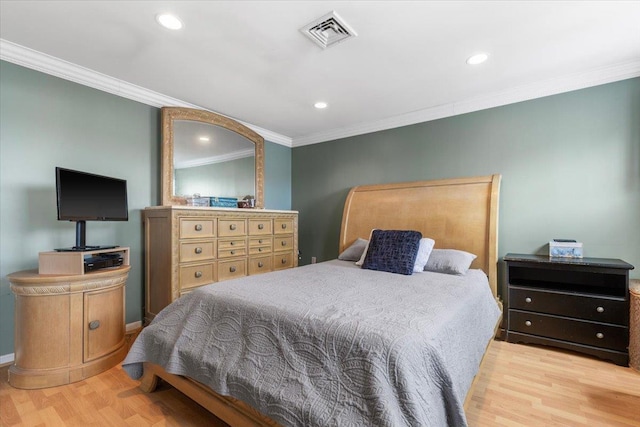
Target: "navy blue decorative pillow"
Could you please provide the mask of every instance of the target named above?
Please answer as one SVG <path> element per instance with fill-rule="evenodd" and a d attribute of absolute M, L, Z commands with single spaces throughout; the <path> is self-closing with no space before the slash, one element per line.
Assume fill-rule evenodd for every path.
<path fill-rule="evenodd" d="M 367 252 L 363 263 L 362 268 L 406 275 L 412 275 L 422 234 L 417 231 L 391 230 L 373 230 Z"/>

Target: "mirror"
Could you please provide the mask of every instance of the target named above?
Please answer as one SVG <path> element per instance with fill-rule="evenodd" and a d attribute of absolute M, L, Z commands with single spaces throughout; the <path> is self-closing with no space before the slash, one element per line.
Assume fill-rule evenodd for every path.
<path fill-rule="evenodd" d="M 264 152 L 264 139 L 255 132 L 237 121 L 208 111 L 177 107 L 163 107 L 162 115 L 162 205 L 186 205 L 192 196 L 197 195 L 203 197 L 236 198 L 241 201 L 246 195 L 254 198 L 253 204 L 257 208 L 263 208 Z"/>

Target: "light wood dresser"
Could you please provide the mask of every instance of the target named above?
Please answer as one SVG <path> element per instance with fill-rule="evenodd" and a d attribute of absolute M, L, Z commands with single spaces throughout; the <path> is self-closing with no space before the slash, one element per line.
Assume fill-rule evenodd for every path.
<path fill-rule="evenodd" d="M 124 265 L 116 268 L 107 268 L 84 274 L 39 274 L 38 270 L 27 270 L 8 275 L 15 298 L 15 362 L 9 369 L 9 383 L 16 388 L 34 389 L 58 386 L 82 380 L 111 368 L 124 359 L 127 351 L 125 339 L 125 286 L 130 266 Z M 73 252 L 72 256 L 81 260 L 84 252 Z M 127 253 L 126 259 L 128 265 L 128 248 L 120 248 Z"/>
<path fill-rule="evenodd" d="M 148 207 L 142 212 L 145 234 L 145 320 L 147 324 L 167 305 L 182 295 L 198 287 L 212 283 L 248 275 L 254 275 L 298 266 L 298 213 L 294 211 L 173 206 Z"/>

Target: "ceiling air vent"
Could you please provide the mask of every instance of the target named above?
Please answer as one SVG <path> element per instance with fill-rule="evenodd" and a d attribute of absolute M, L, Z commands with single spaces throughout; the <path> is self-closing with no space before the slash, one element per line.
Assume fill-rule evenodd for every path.
<path fill-rule="evenodd" d="M 355 36 L 358 34 L 333 11 L 328 14 L 304 26 L 300 31 L 321 47 L 326 48 Z"/>

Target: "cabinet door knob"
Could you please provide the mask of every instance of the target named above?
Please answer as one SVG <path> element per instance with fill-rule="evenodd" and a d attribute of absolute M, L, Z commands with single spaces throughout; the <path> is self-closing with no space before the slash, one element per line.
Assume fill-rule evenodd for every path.
<path fill-rule="evenodd" d="M 201 231 L 202 229 L 202 225 L 200 224 L 196 224 L 195 226 L 195 230 L 197 231 Z"/>
<path fill-rule="evenodd" d="M 260 230 L 264 229 L 264 224 L 260 223 L 262 224 L 258 224 L 258 229 Z"/>
<path fill-rule="evenodd" d="M 287 228 L 287 224 L 285 223 L 282 224 L 282 229 L 286 229 Z"/>
<path fill-rule="evenodd" d="M 232 273 L 236 272 L 236 268 L 235 266 L 231 266 L 230 268 L 230 272 Z"/>
<path fill-rule="evenodd" d="M 596 336 L 599 340 L 600 339 L 604 338 L 604 334 L 599 332 L 597 334 L 596 332 Z"/>
<path fill-rule="evenodd" d="M 261 268 L 262 268 L 264 264 L 262 262 L 258 262 L 258 267 Z"/>
<path fill-rule="evenodd" d="M 201 278 L 202 276 L 202 272 L 200 271 L 196 271 L 194 275 L 197 278 Z"/>
<path fill-rule="evenodd" d="M 525 320 L 525 325 L 527 326 L 531 326 L 532 324 L 532 322 L 528 320 L 526 322 Z"/>
<path fill-rule="evenodd" d="M 531 303 L 532 301 L 533 300 L 529 297 L 526 297 L 525 300 L 526 303 Z"/>
<path fill-rule="evenodd" d="M 236 230 L 236 226 L 235 224 L 231 224 L 230 226 L 230 230 Z"/>
<path fill-rule="evenodd" d="M 89 323 L 89 328 L 90 330 L 94 330 L 100 327 L 100 321 L 98 320 L 94 320 Z"/>
<path fill-rule="evenodd" d="M 202 252 L 202 248 L 200 247 L 196 247 L 195 249 L 195 253 L 197 254 L 201 254 Z"/>
<path fill-rule="evenodd" d="M 596 309 L 597 312 L 599 313 L 603 313 L 605 311 L 604 307 L 600 306 L 599 305 Z"/>

